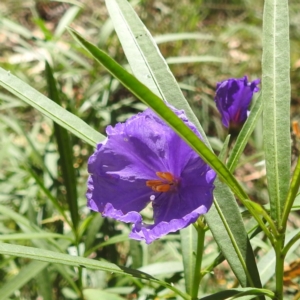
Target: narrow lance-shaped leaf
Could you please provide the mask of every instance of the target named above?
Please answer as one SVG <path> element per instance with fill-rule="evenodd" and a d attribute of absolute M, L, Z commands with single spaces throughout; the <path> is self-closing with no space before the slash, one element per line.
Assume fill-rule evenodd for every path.
<path fill-rule="evenodd" d="M 280 223 L 284 202 L 288 191 L 290 176 L 290 163 L 291 159 L 290 138 L 290 61 L 288 0 L 265 0 L 263 24 L 263 45 L 262 68 L 262 86 L 263 110 L 264 145 L 267 174 L 268 186 L 271 208 L 271 217 Z"/>
<path fill-rule="evenodd" d="M 219 199 L 206 215 L 206 220 L 209 226 L 215 226 L 215 229 L 224 234 L 216 236 L 215 239 L 219 247 L 229 263 L 234 273 L 239 280 L 241 285 L 245 287 L 250 286 L 261 287 L 260 279 L 256 265 L 252 248 L 247 235 L 247 231 L 240 229 L 244 227 L 237 226 L 237 224 L 243 224 L 241 214 L 237 215 L 238 207 L 235 201 L 235 205 L 228 205 L 229 202 L 233 203 L 233 196 L 228 189 L 226 189 L 224 184 L 218 180 L 215 181 L 216 188 L 214 193 L 215 197 Z M 244 241 L 244 244 L 241 244 L 240 241 Z"/>
<path fill-rule="evenodd" d="M 227 162 L 227 166 L 230 171 L 233 172 L 246 145 L 262 112 L 263 105 L 262 104 L 262 99 L 261 94 L 256 101 L 252 108 L 249 116 L 243 126 L 237 138 L 229 157 Z"/>
<path fill-rule="evenodd" d="M 10 72 L 0 68 L 0 85 L 10 92 L 38 110 L 45 115 L 61 126 L 68 130 L 81 139 L 91 145 L 94 146 L 99 142 L 106 138 L 88 125 L 82 120 L 55 103 L 51 100 L 15 76 L 10 73 Z"/>
<path fill-rule="evenodd" d="M 188 226 L 188 227 L 181 230 L 180 229 L 180 233 L 182 248 L 182 255 L 184 267 L 185 285 L 187 293 L 191 293 L 193 285 L 194 273 L 197 251 L 197 232 L 194 226 Z"/>

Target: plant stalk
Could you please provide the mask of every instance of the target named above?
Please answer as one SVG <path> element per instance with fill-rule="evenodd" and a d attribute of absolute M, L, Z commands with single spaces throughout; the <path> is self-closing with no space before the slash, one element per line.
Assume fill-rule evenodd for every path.
<path fill-rule="evenodd" d="M 284 265 L 284 260 L 285 256 L 282 250 L 284 249 L 285 234 L 281 234 L 278 238 L 275 245 L 274 249 L 276 254 L 276 266 L 275 270 L 276 288 L 274 300 L 283 300 L 283 285 Z"/>
<path fill-rule="evenodd" d="M 199 222 L 198 221 L 195 227 L 196 227 L 198 235 L 197 236 L 197 247 L 196 260 L 194 272 L 193 284 L 192 288 L 191 295 L 192 300 L 197 300 L 198 296 L 199 287 L 202 277 L 201 268 L 203 255 L 204 245 L 205 234 L 205 230 L 201 225 L 203 224 L 199 224 Z"/>

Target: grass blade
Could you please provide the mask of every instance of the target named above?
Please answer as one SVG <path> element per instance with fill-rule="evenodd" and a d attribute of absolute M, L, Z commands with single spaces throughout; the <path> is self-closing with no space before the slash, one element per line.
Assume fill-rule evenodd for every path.
<path fill-rule="evenodd" d="M 77 229 L 79 220 L 78 209 L 77 188 L 75 170 L 73 166 L 73 152 L 69 134 L 68 134 L 67 130 L 57 124 L 54 124 L 54 132 L 57 142 L 60 159 L 59 163 L 61 167 L 63 182 L 65 186 L 66 190 L 66 198 L 69 208 L 73 225 L 75 230 Z M 61 102 L 59 94 L 53 74 L 52 70 L 49 64 L 46 61 L 46 66 L 45 71 L 48 85 L 48 89 L 49 97 L 56 103 L 61 106 Z"/>
<path fill-rule="evenodd" d="M 12 278 L 3 285 L 2 284 L 1 289 L 0 300 L 5 300 L 17 290 L 25 285 L 25 284 L 36 276 L 49 265 L 48 264 L 47 262 L 32 261 L 34 262 L 31 262 L 21 269 L 21 270 L 16 276 Z"/>

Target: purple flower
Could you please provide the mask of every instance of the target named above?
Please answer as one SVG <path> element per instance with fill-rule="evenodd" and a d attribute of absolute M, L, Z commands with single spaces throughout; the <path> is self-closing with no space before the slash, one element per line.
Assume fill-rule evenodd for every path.
<path fill-rule="evenodd" d="M 186 227 L 197 220 L 199 216 L 206 213 L 212 204 L 213 198 L 214 181 L 216 174 L 174 131 L 151 110 L 147 110 L 132 117 L 124 123 L 119 123 L 114 127 L 108 126 L 106 130 L 108 136 L 105 141 L 97 145 L 95 153 L 89 158 L 88 165 L 89 176 L 87 193 L 88 207 L 95 211 L 101 212 L 103 216 L 112 218 L 128 223 L 133 223 L 132 231 L 130 237 L 137 240 L 145 240 L 147 244 L 167 234 Z M 153 208 L 153 224 L 145 224 L 140 213 L 150 202 Z M 189 122 L 183 111 L 171 109 L 201 138 L 199 133 L 193 124 Z"/>
<path fill-rule="evenodd" d="M 247 76 L 242 77 L 244 78 L 236 79 L 233 78 L 217 83 L 217 88 L 215 97 L 215 101 L 218 109 L 222 116 L 222 122 L 225 127 L 229 127 L 230 122 L 237 124 L 245 121 L 249 113 L 248 108 L 252 99 L 254 93 L 259 91 L 259 88 L 256 86 L 260 83 L 260 79 L 257 79 L 251 82 L 252 83 L 248 82 Z"/>

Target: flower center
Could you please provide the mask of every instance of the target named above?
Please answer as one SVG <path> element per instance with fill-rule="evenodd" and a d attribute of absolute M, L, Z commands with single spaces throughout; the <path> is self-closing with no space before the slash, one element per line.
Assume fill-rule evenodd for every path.
<path fill-rule="evenodd" d="M 155 180 L 150 180 L 146 181 L 146 186 L 151 187 L 153 191 L 160 192 L 166 192 L 173 191 L 177 187 L 179 182 L 178 179 L 176 179 L 172 173 L 168 172 L 156 172 L 156 175 L 161 179 Z"/>

